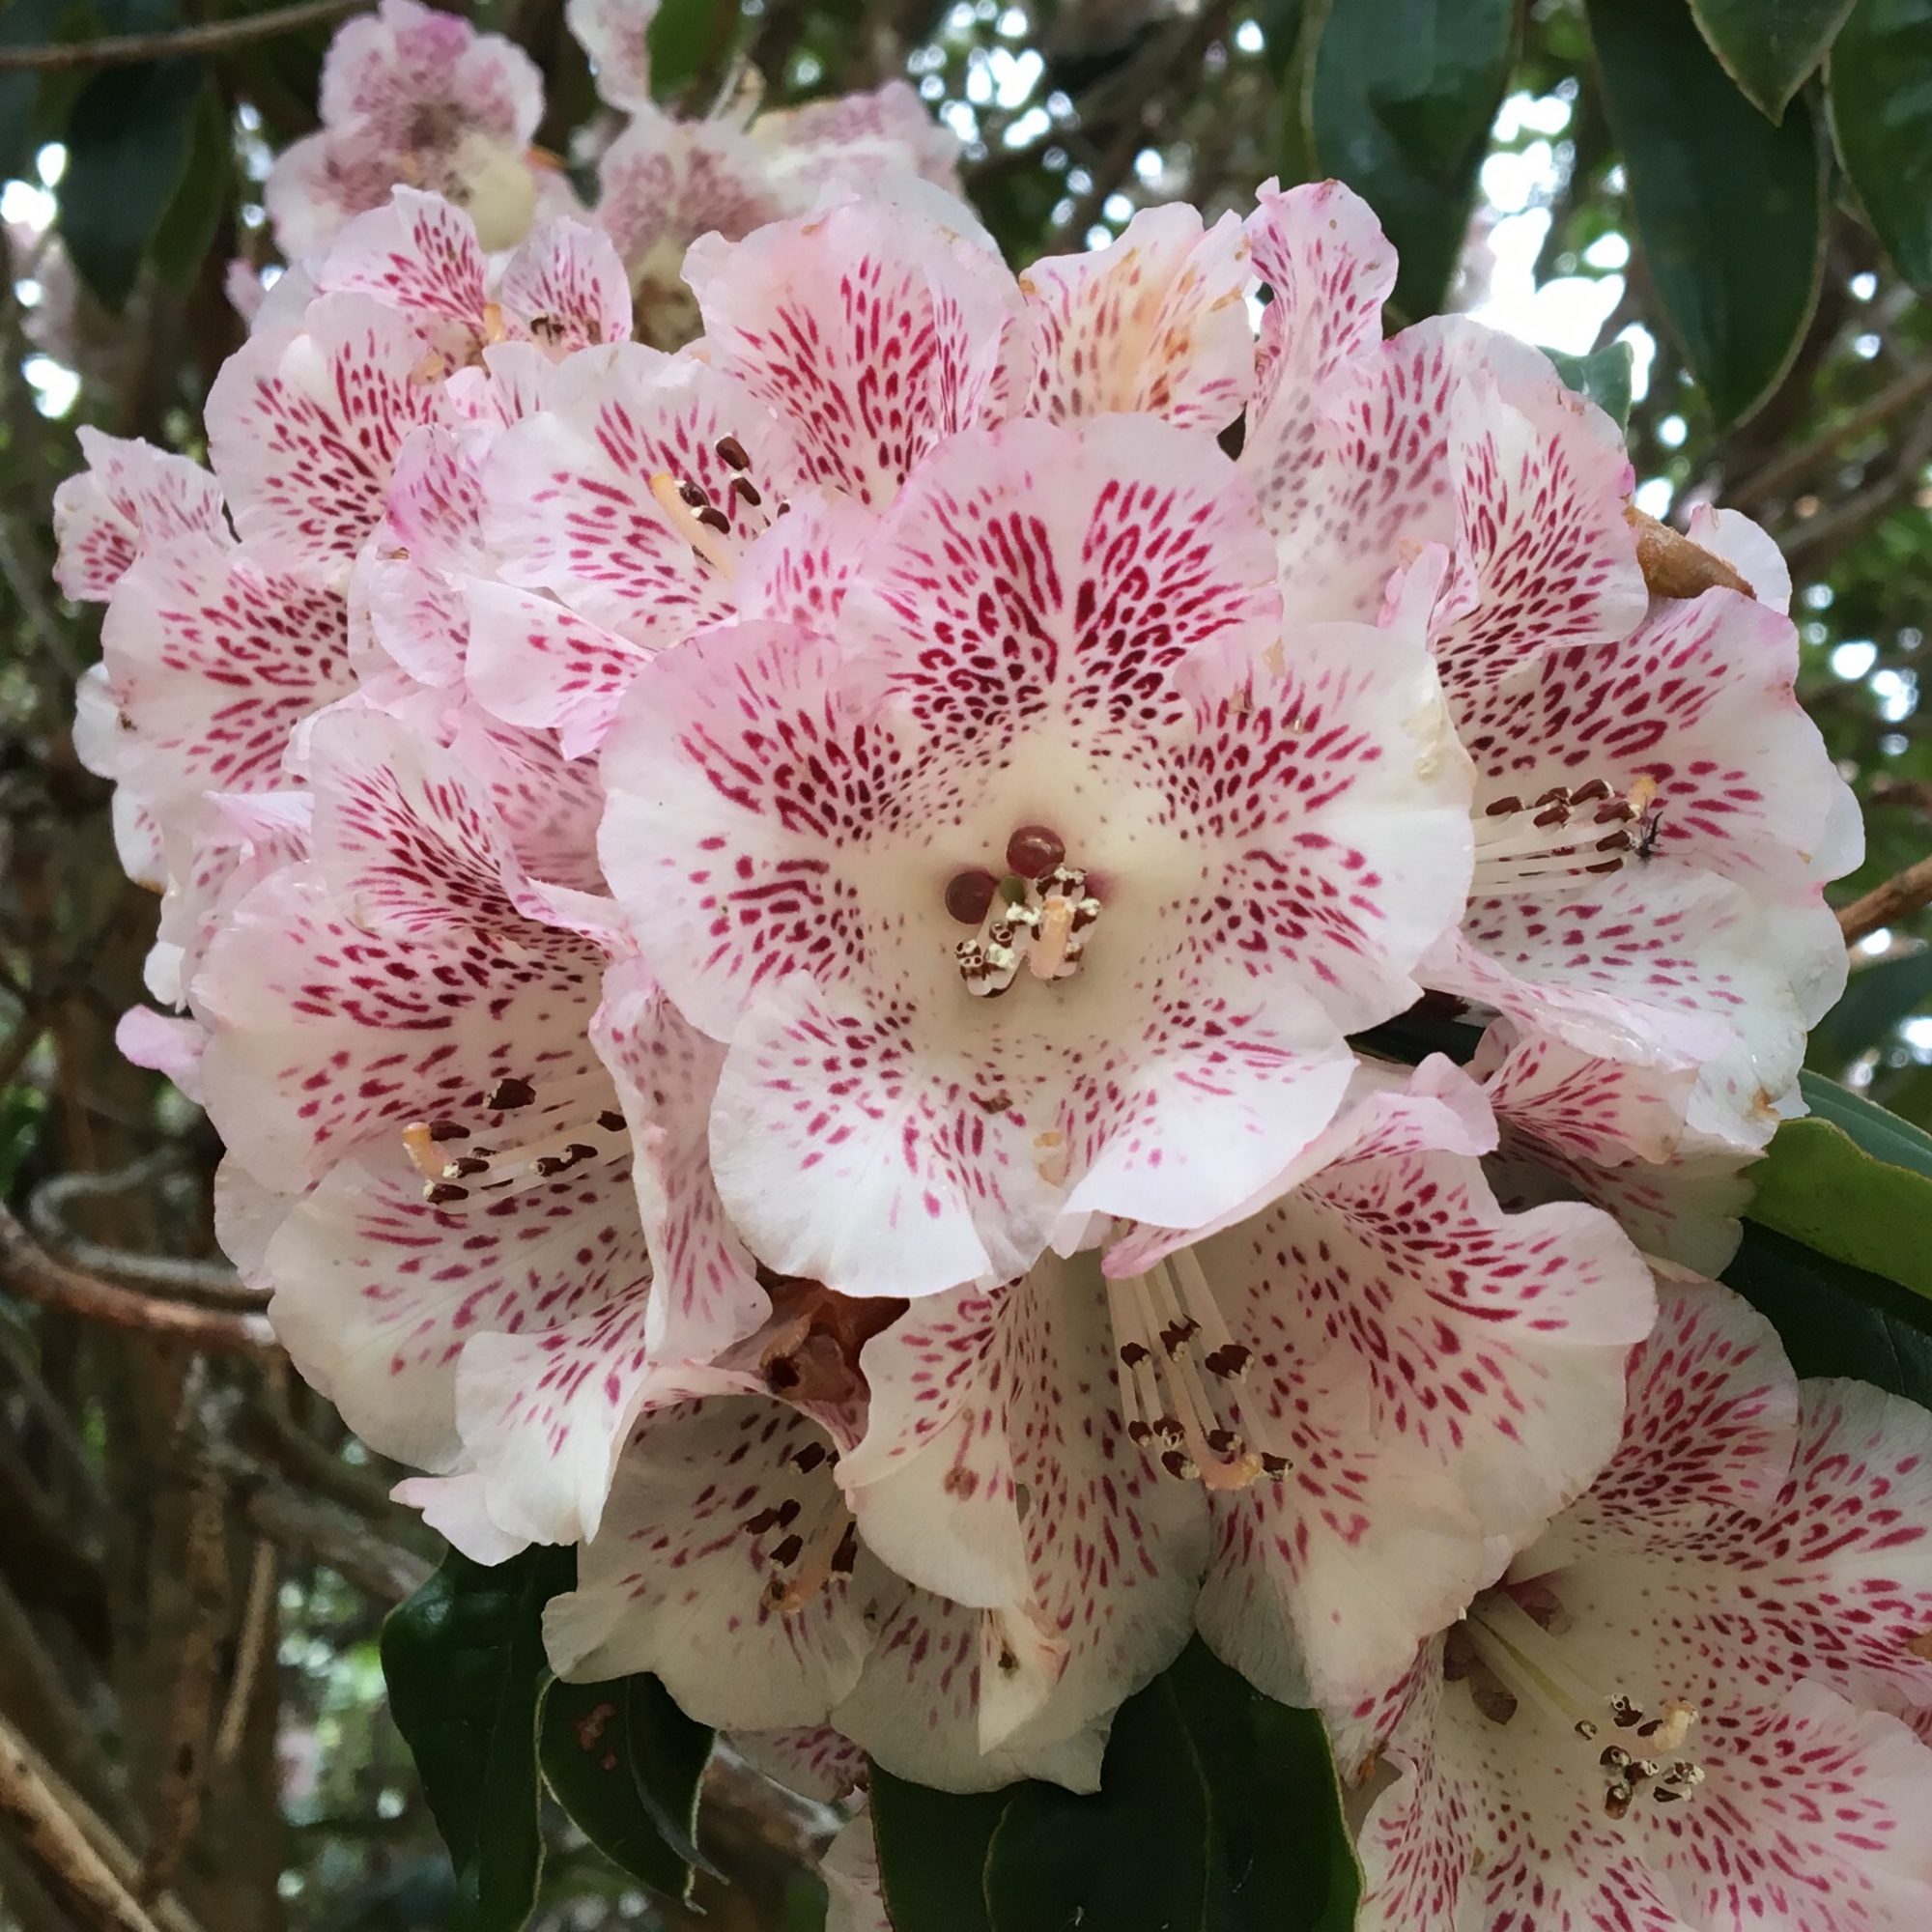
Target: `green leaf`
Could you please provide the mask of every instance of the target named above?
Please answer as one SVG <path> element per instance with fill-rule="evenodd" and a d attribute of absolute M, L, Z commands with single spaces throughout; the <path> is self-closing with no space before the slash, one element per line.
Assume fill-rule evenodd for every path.
<path fill-rule="evenodd" d="M 1825 229 L 1825 155 L 1807 106 L 1799 101 L 1776 127 L 1767 122 L 1737 91 L 1706 46 L 1682 0 L 1586 0 L 1610 124 L 1622 150 L 1642 251 L 1663 314 L 1720 426 L 1747 418 L 1776 388 L 1798 352 L 1818 297 Z"/>
<path fill-rule="evenodd" d="M 1401 258 L 1395 302 L 1412 319 L 1439 309 L 1465 237 L 1479 169 L 1517 50 L 1519 10 L 1515 0 L 1330 0 L 1304 31 L 1317 37 L 1303 104 L 1314 170 L 1335 174 L 1370 201 Z"/>
<path fill-rule="evenodd" d="M 1885 1043 L 1899 1023 L 1921 1009 L 1932 996 L 1932 946 L 1913 953 L 1854 969 L 1845 994 L 1811 1033 L 1807 1056 L 1826 1073 L 1842 1070 L 1867 1049 Z"/>
<path fill-rule="evenodd" d="M 1630 344 L 1617 340 L 1599 352 L 1580 355 L 1554 351 L 1545 351 L 1565 385 L 1602 408 L 1622 428 L 1628 427 L 1633 386 L 1633 357 Z"/>
<path fill-rule="evenodd" d="M 211 78 L 200 90 L 192 121 L 189 155 L 179 188 L 155 232 L 151 253 L 157 272 L 170 287 L 185 288 L 193 282 L 212 248 L 235 182 L 234 154 L 221 92 Z"/>
<path fill-rule="evenodd" d="M 715 1734 L 683 1714 L 657 1678 L 641 1675 L 599 1684 L 554 1683 L 545 1698 L 539 1750 L 545 1780 L 564 1811 L 611 1861 L 664 1897 L 675 1901 L 687 1898 L 695 1867 L 704 1864 L 696 1844 L 699 1790 Z"/>
<path fill-rule="evenodd" d="M 73 105 L 67 127 L 69 165 L 59 189 L 58 230 L 80 275 L 101 303 L 117 311 L 124 305 L 163 217 L 183 183 L 193 139 L 195 113 L 203 83 L 203 66 L 198 60 L 179 59 L 105 70 L 90 80 Z"/>
<path fill-rule="evenodd" d="M 1739 88 L 1772 121 L 1778 122 L 1790 100 L 1824 57 L 1855 0 L 1690 0 L 1691 12 L 1713 52 Z"/>
<path fill-rule="evenodd" d="M 517 1932 L 534 1906 L 542 1863 L 537 1747 L 539 1707 L 549 1677 L 541 1632 L 542 1605 L 574 1581 L 574 1551 L 538 1547 L 497 1568 L 483 1568 L 452 1550 L 434 1577 L 387 1618 L 380 1646 L 391 1711 L 412 1753 L 456 1874 L 458 1899 L 449 1920 L 453 1932 Z"/>
<path fill-rule="evenodd" d="M 870 1800 L 884 1896 L 895 1932 L 992 1932 L 983 1890 L 991 1838 L 1019 1788 L 954 1796 L 898 1779 L 875 1764 L 871 1771 Z"/>
<path fill-rule="evenodd" d="M 1812 1113 L 1837 1125 L 1868 1154 L 1923 1176 L 1932 1176 L 1932 1137 L 1919 1127 L 1834 1081 L 1808 1070 L 1800 1075 L 1801 1092 Z"/>
<path fill-rule="evenodd" d="M 739 23 L 742 0 L 664 0 L 647 31 L 652 93 L 661 99 L 681 94 L 706 70 L 722 71 Z"/>
<path fill-rule="evenodd" d="M 1789 1122 L 1780 1126 L 1764 1160 L 1751 1171 L 1756 1189 L 1749 1211 L 1751 1218 L 1829 1257 L 1884 1276 L 1932 1297 L 1932 1179 L 1871 1157 L 1838 1125 L 1814 1118 Z"/>
<path fill-rule="evenodd" d="M 1827 71 L 1832 127 L 1842 164 L 1878 235 L 1905 278 L 1920 289 L 1932 289 L 1932 0 L 1859 0 L 1833 46 Z"/>
<path fill-rule="evenodd" d="M 1196 1641 L 1170 1671 L 1123 1706 L 1115 1720 L 1097 1795 L 1079 1796 L 1040 1783 L 1017 1789 L 992 1834 L 983 1873 L 990 1932 L 1061 1932 L 1077 1927 L 1107 1927 L 1109 1932 L 1349 1932 L 1360 1887 L 1325 1735 L 1318 1716 L 1265 1699 Z M 924 1927 L 895 1921 L 898 1932 L 924 1932 Z"/>
<path fill-rule="evenodd" d="M 1800 1376 L 1843 1376 L 1864 1380 L 1932 1407 L 1932 1303 L 1896 1284 L 1815 1253 L 1793 1239 L 1747 1221 L 1742 1248 L 1723 1277 L 1774 1323 Z"/>

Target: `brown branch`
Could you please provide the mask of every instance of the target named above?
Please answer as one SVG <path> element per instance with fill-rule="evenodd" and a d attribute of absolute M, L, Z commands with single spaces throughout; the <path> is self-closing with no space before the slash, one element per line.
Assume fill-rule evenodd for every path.
<path fill-rule="evenodd" d="M 23 1849 L 36 1864 L 50 1874 L 86 1913 L 90 1925 L 103 1932 L 159 1932 L 155 1922 L 106 1862 L 44 1777 L 30 1747 L 0 1716 L 0 1814 L 14 1824 Z"/>
<path fill-rule="evenodd" d="M 45 71 L 128 65 L 179 56 L 222 52 L 238 45 L 297 31 L 368 9 L 372 0 L 301 0 L 296 4 L 254 14 L 167 31 L 51 44 L 0 48 L 0 71 Z"/>
<path fill-rule="evenodd" d="M 1854 945 L 1872 933 L 1892 924 L 1932 903 L 1932 856 L 1915 864 L 1838 911 L 1837 919 L 1847 946 Z"/>
<path fill-rule="evenodd" d="M 0 1207 L 0 1273 L 14 1291 L 29 1299 L 86 1320 L 148 1335 L 155 1340 L 216 1351 L 274 1355 L 280 1350 L 268 1321 L 260 1315 L 213 1310 L 156 1298 L 64 1264 L 45 1252 L 9 1209 Z"/>
<path fill-rule="evenodd" d="M 1833 560 L 1885 518 L 1899 501 L 1918 488 L 1926 460 L 1932 456 L 1932 412 L 1916 422 L 1898 445 L 1892 459 L 1878 477 L 1832 508 L 1784 531 L 1781 542 L 1794 578 L 1823 573 Z"/>
<path fill-rule="evenodd" d="M 1932 361 L 1905 372 L 1836 422 L 1828 425 L 1807 441 L 1771 461 L 1721 494 L 1727 506 L 1743 509 L 1788 492 L 1791 486 L 1805 479 L 1817 465 L 1849 442 L 1879 427 L 1919 399 L 1932 394 Z"/>
<path fill-rule="evenodd" d="M 248 1715 L 265 1661 L 272 1657 L 277 1641 L 276 1617 L 279 1562 L 274 1545 L 264 1538 L 255 1544 L 237 1658 L 237 1666 L 217 1730 L 214 1748 L 217 1763 L 232 1763 L 240 1753 L 246 1730 Z"/>

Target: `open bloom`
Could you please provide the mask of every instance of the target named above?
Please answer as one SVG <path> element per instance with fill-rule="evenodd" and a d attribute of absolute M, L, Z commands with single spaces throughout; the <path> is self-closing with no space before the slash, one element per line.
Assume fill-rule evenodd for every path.
<path fill-rule="evenodd" d="M 1413 960 L 1459 909 L 1468 843 L 1462 769 L 1443 734 L 1427 656 L 1398 623 L 1283 631 L 1271 552 L 1233 466 L 1210 442 L 1146 417 L 1097 417 L 1079 429 L 1031 421 L 951 439 L 919 468 L 867 546 L 826 634 L 771 622 L 713 632 L 651 661 L 605 752 L 604 866 L 650 967 L 690 1021 L 728 1046 L 711 1132 L 713 1160 L 726 1208 L 769 1265 L 856 1292 L 913 1293 L 1016 1275 L 1097 1213 L 1194 1227 L 1250 1195 L 1328 1122 L 1353 1065 L 1344 1036 L 1406 1005 Z"/>
<path fill-rule="evenodd" d="M 530 144 L 543 112 L 542 75 L 522 49 L 500 35 L 478 33 L 465 18 L 410 0 L 384 0 L 379 13 L 352 19 L 337 31 L 324 62 L 320 102 L 321 130 L 293 144 L 274 163 L 263 194 L 280 250 L 292 262 L 326 246 L 352 217 L 384 203 L 398 183 L 435 192 L 469 212 L 490 249 L 506 247 L 522 237 L 536 211 L 543 178 L 553 170 L 530 154 Z"/>
<path fill-rule="evenodd" d="M 1262 1690 L 1290 1701 L 1344 1697 L 1385 1679 L 1591 1479 L 1617 1438 L 1625 1356 L 1653 1315 L 1648 1272 L 1606 1215 L 1564 1205 L 1512 1217 L 1495 1207 L 1478 1164 L 1495 1130 L 1472 1085 L 1438 1060 L 1407 1083 L 1366 1075 L 1341 1120 L 1304 1155 L 1294 1185 L 1249 1219 L 1191 1246 L 1159 1230 L 1136 1230 L 1105 1256 L 1044 1263 L 1014 1287 L 922 1300 L 867 1346 L 871 1426 L 840 1469 L 864 1534 L 899 1573 L 970 1602 L 1027 1601 L 1080 1652 L 1125 1579 L 1205 1565 L 1201 1600 L 1143 1602 L 1136 1644 L 1087 1663 L 1119 1702 L 1178 1653 L 1193 1627 Z"/>
<path fill-rule="evenodd" d="M 1378 1801 L 1360 1835 L 1367 1887 L 1363 1923 L 1381 1932 L 1499 1932 L 1527 1924 L 1558 1932 L 1615 1925 L 1665 1932 L 1907 1932 L 1932 1914 L 1932 1855 L 1921 1828 L 1932 1797 L 1932 1753 L 1896 1716 L 1932 1709 L 1932 1422 L 1915 1406 L 1854 1382 L 1794 1383 L 1771 1328 L 1725 1290 L 1690 1278 L 1666 1282 L 1660 1326 L 1634 1358 L 1624 1441 L 1595 1487 L 1384 1695 L 1360 1704 L 1337 1726 L 1344 1752 L 1360 1758 L 1383 1740 L 1399 1779 Z"/>
<path fill-rule="evenodd" d="M 1382 340 L 1378 311 L 1394 285 L 1395 259 L 1364 203 L 1335 183 L 1281 192 L 1267 185 L 1248 228 L 1257 270 L 1273 287 L 1243 456 L 1281 553 L 1291 610 L 1357 617 L 1375 611 L 1421 545 L 1444 543 L 1452 555 L 1427 624 L 1459 734 L 1476 765 L 1474 874 L 1466 915 L 1420 974 L 1431 988 L 1492 1008 L 1591 1057 L 1700 1076 L 1684 1087 L 1680 1117 L 1695 1130 L 1747 1149 L 1763 1145 L 1790 1097 L 1805 1031 L 1841 988 L 1845 957 L 1821 888 L 1857 863 L 1860 833 L 1851 795 L 1794 696 L 1798 638 L 1783 609 L 1789 583 L 1770 543 L 1741 518 L 1703 518 L 1694 543 L 1632 523 L 1629 463 L 1613 423 L 1562 386 L 1544 357 L 1462 318 L 1439 318 Z"/>

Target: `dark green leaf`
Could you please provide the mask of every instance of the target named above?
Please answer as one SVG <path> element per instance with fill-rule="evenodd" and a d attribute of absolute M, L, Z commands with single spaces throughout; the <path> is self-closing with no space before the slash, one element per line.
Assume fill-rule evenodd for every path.
<path fill-rule="evenodd" d="M 194 110 L 189 156 L 178 190 L 162 217 L 154 237 L 151 252 L 157 273 L 173 288 L 188 286 L 202 268 L 213 243 L 234 185 L 234 157 L 221 92 L 211 79 L 203 85 Z"/>
<path fill-rule="evenodd" d="M 1811 1034 L 1807 1057 L 1827 1074 L 1840 1072 L 1868 1048 L 1884 1044 L 1899 1023 L 1922 1008 L 1932 997 L 1932 946 L 1919 952 L 1854 970 L 1844 996 Z"/>
<path fill-rule="evenodd" d="M 657 1679 L 644 1675 L 598 1684 L 554 1684 L 545 1699 L 539 1747 L 546 1781 L 565 1812 L 609 1859 L 661 1895 L 673 1900 L 685 1898 L 699 1857 L 696 1842 L 699 1788 L 713 1744 L 713 1731 L 686 1717 Z"/>
<path fill-rule="evenodd" d="M 1082 1797 L 1040 1783 L 1018 1788 L 994 1831 L 984 1867 L 990 1932 L 1063 1932 L 1104 1925 L 1111 1932 L 1349 1932 L 1360 1888 L 1324 1731 L 1315 1713 L 1284 1707 L 1259 1694 L 1197 1641 L 1167 1674 L 1122 1707 L 1107 1747 L 1100 1793 Z"/>
<path fill-rule="evenodd" d="M 1747 1222 L 1742 1248 L 1723 1277 L 1775 1324 L 1797 1372 L 1804 1376 L 1845 1376 L 1868 1381 L 1925 1406 L 1932 1406 L 1932 1302 L 1882 1278 L 1829 1259 L 1776 1232 Z"/>
<path fill-rule="evenodd" d="M 1877 1159 L 1909 1169 L 1921 1176 L 1932 1176 L 1932 1134 L 1819 1073 L 1805 1071 L 1799 1076 L 1802 1094 L 1812 1113 L 1835 1124 L 1863 1150 Z"/>
<path fill-rule="evenodd" d="M 1632 400 L 1633 379 L 1633 355 L 1629 344 L 1619 340 L 1591 355 L 1575 355 L 1553 351 L 1546 351 L 1565 385 L 1601 407 L 1622 428 L 1627 428 Z"/>
<path fill-rule="evenodd" d="M 1932 0 L 1859 0 L 1832 50 L 1828 71 L 1831 123 L 1844 168 L 1879 236 L 1904 276 L 1921 290 L 1932 288 Z"/>
<path fill-rule="evenodd" d="M 1747 417 L 1778 384 L 1798 351 L 1816 300 L 1823 258 L 1825 160 L 1808 107 L 1800 102 L 1775 128 L 1741 96 L 1708 50 L 1682 0 L 1587 0 L 1609 119 L 1622 149 L 1636 227 L 1662 313 L 1721 425 Z"/>
<path fill-rule="evenodd" d="M 664 0 L 648 29 L 652 93 L 662 99 L 681 94 L 702 72 L 722 72 L 735 33 L 741 13 L 740 0 Z"/>
<path fill-rule="evenodd" d="M 1750 1171 L 1756 1187 L 1749 1212 L 1752 1219 L 1807 1245 L 1823 1255 L 1882 1275 L 1932 1297 L 1932 1178 L 1871 1156 L 1832 1121 L 1810 1117 L 1781 1125 L 1765 1159 Z"/>
<path fill-rule="evenodd" d="M 538 1547 L 495 1569 L 483 1568 L 452 1550 L 433 1577 L 386 1619 L 381 1653 L 391 1711 L 413 1755 L 430 1806 L 455 1867 L 458 1901 L 449 1920 L 454 1932 L 517 1932 L 534 1905 L 542 1861 L 537 1748 L 539 1707 L 549 1675 L 541 1634 L 542 1605 L 574 1579 L 574 1552 Z"/>
<path fill-rule="evenodd" d="M 99 301 L 116 311 L 124 304 L 163 216 L 182 185 L 192 142 L 196 105 L 203 86 L 203 64 L 190 58 L 104 70 L 90 80 L 74 104 L 67 128 L 68 168 L 59 189 L 59 232 L 79 273 Z"/>
<path fill-rule="evenodd" d="M 992 1834 L 1017 1791 L 1028 1787 L 961 1796 L 935 1791 L 901 1780 L 874 1764 L 870 1783 L 870 1800 L 884 1896 L 895 1932 L 992 1932 L 983 1888 Z"/>
<path fill-rule="evenodd" d="M 1854 0 L 1690 0 L 1691 10 L 1707 43 L 1742 92 L 1773 122 L 1779 120 L 1791 99 L 1819 64 L 1852 6 Z"/>
<path fill-rule="evenodd" d="M 33 155 L 35 131 L 35 104 L 41 77 L 31 70 L 0 73 L 0 181 L 22 174 Z M 0 48 L 49 44 L 59 41 L 64 0 L 0 0 Z"/>
<path fill-rule="evenodd" d="M 1303 102 L 1314 167 L 1341 178 L 1370 201 L 1401 258 L 1395 302 L 1412 319 L 1439 309 L 1465 236 L 1478 172 L 1516 50 L 1519 10 L 1515 0 L 1331 0 L 1304 31 L 1317 36 Z"/>
<path fill-rule="evenodd" d="M 1304 16 L 1304 0 L 1260 0 L 1253 13 L 1264 38 L 1261 59 L 1278 85 L 1288 77 Z"/>

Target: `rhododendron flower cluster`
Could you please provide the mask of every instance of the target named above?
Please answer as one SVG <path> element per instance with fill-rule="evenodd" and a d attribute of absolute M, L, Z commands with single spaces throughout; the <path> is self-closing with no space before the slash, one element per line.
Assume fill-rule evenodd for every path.
<path fill-rule="evenodd" d="M 675 355 L 634 338 L 640 266 L 683 235 L 627 236 L 609 204 L 650 118 L 635 15 L 576 13 L 607 98 L 639 116 L 607 156 L 605 205 L 501 234 L 439 173 L 464 139 L 396 121 L 393 193 L 333 227 L 209 398 L 210 465 L 100 437 L 60 500 L 63 588 L 107 602 L 103 663 L 82 689 L 82 753 L 112 779 L 128 869 L 165 891 L 149 1011 L 123 1037 L 203 1103 L 226 1143 L 219 1225 L 298 1366 L 375 1447 L 423 1469 L 400 1493 L 483 1562 L 541 1541 L 578 1545 L 577 1585 L 548 1608 L 552 1662 L 588 1680 L 644 1669 L 785 1776 L 848 1790 L 865 1761 L 952 1790 L 1037 1776 L 1092 1789 L 1113 1714 L 1196 1634 L 1269 1695 L 1329 1709 L 1352 1759 L 1401 1768 L 1367 1831 L 1374 1907 L 1387 1925 L 1556 1923 L 1770 1923 L 1766 1886 L 1829 1888 L 1805 1927 L 1921 1923 L 1926 1876 L 1895 1826 L 1932 1761 L 1891 1715 L 1932 1700 L 1901 1646 L 1929 1620 L 1915 1543 L 1805 1540 L 1831 1512 L 1918 1510 L 1922 1417 L 1849 1387 L 1795 1394 L 1769 1334 L 1708 1283 L 1735 1238 L 1736 1177 L 1795 1101 L 1803 1041 L 1844 970 L 1822 887 L 1857 858 L 1851 799 L 1796 701 L 1787 581 L 1761 532 L 1720 514 L 1678 537 L 1635 517 L 1619 432 L 1532 351 L 1453 317 L 1382 335 L 1395 261 L 1364 205 L 1335 185 L 1262 191 L 1246 218 L 1148 210 L 1109 248 L 1009 270 L 967 212 L 911 179 L 941 153 L 890 100 L 801 112 L 781 138 L 867 145 L 868 162 L 806 213 L 780 196 L 712 225 L 681 264 L 699 339 Z M 444 102 L 408 64 L 424 23 L 393 0 L 338 49 L 329 100 Z M 1416 1011 L 1484 1023 L 1468 1065 L 1403 1051 Z M 1810 1634 L 1844 1589 L 1883 1599 L 1865 1649 Z M 864 1826 L 838 1853 L 851 1911 L 867 1909 Z M 1760 1887 L 1711 1848 L 1722 1833 L 1772 1874 Z M 1751 1570 L 1775 1526 L 1791 1555 L 1769 1580 Z M 1796 1829 L 1825 1776 L 1844 1808 Z"/>

